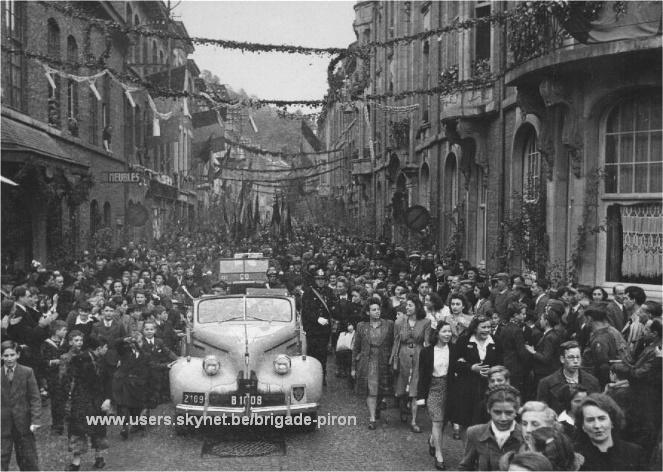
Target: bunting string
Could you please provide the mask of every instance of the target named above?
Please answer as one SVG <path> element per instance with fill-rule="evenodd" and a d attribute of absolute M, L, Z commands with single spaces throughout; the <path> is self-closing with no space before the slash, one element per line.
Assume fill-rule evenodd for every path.
<path fill-rule="evenodd" d="M 53 9 L 65 15 L 105 28 L 120 32 L 124 34 L 183 41 L 188 43 L 202 45 L 211 45 L 223 48 L 257 53 L 274 52 L 294 54 L 317 55 L 329 55 L 344 54 L 364 57 L 379 48 L 388 48 L 398 45 L 404 45 L 434 37 L 441 41 L 442 35 L 473 28 L 478 25 L 489 24 L 502 24 L 518 14 L 515 10 L 495 12 L 486 16 L 473 18 L 457 19 L 451 23 L 442 27 L 405 36 L 401 36 L 383 41 L 376 40 L 361 46 L 356 46 L 350 49 L 334 47 L 311 47 L 295 45 L 257 43 L 182 35 L 172 31 L 168 31 L 159 27 L 167 25 L 169 21 L 164 20 L 161 25 L 130 25 L 100 18 L 89 15 L 76 6 L 63 2 L 51 2 L 41 1 L 40 3 L 47 8 Z M 554 5 L 558 2 L 550 1 L 535 2 L 538 8 L 550 8 L 549 4 Z"/>

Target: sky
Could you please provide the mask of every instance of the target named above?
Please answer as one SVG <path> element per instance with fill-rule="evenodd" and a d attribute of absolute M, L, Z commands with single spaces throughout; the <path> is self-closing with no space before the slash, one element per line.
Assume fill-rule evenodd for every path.
<path fill-rule="evenodd" d="M 317 47 L 346 47 L 355 40 L 352 24 L 354 19 L 353 1 L 219 1 L 184 0 L 173 12 L 174 18 L 183 21 L 190 35 L 209 38 L 273 44 L 284 44 Z M 238 91 L 242 88 L 250 95 L 263 99 L 300 100 L 315 100 L 322 99 L 327 90 L 327 66 L 333 55 L 305 55 L 270 52 L 266 53 L 243 52 L 216 47 L 196 44 L 193 58 L 201 71 L 207 69 L 219 77 L 221 82 Z"/>

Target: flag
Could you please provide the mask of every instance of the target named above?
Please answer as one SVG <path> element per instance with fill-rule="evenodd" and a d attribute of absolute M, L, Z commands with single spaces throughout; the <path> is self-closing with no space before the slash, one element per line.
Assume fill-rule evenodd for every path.
<path fill-rule="evenodd" d="M 254 222 L 256 229 L 258 229 L 260 222 L 260 216 L 259 199 L 259 195 L 256 193 L 255 205 L 254 210 Z"/>
<path fill-rule="evenodd" d="M 291 236 L 292 234 L 292 227 L 291 214 L 290 205 L 288 202 L 287 207 L 287 211 L 286 222 L 285 227 L 287 236 Z"/>
<path fill-rule="evenodd" d="M 279 206 L 279 201 L 277 196 L 275 196 L 273 207 L 272 216 L 272 220 L 271 224 L 272 228 L 272 233 L 274 236 L 278 236 L 280 227 L 280 222 L 281 220 Z"/>
<path fill-rule="evenodd" d="M 322 150 L 322 145 L 318 138 L 315 135 L 313 131 L 305 120 L 302 119 L 301 124 L 301 131 L 302 135 L 306 141 L 314 151 L 318 151 Z"/>

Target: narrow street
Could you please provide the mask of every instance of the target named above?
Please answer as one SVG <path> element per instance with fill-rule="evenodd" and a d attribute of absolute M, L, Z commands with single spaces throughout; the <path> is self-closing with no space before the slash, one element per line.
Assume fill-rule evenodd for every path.
<path fill-rule="evenodd" d="M 434 470 L 433 460 L 428 454 L 426 439 L 431 425 L 426 411 L 419 411 L 419 423 L 423 430 L 421 434 L 412 433 L 407 425 L 400 422 L 398 410 L 391 408 L 383 412 L 383 417 L 375 431 L 368 430 L 365 403 L 352 392 L 345 379 L 331 377 L 324 396 L 319 416 L 334 415 L 357 416 L 356 426 L 325 426 L 311 433 L 297 430 L 263 430 L 259 432 L 233 428 L 226 431 L 206 429 L 178 437 L 172 427 L 152 427 L 144 437 L 137 433 L 124 442 L 119 435 L 119 427 L 108 427 L 110 447 L 106 460 L 108 470 Z M 51 436 L 46 426 L 37 435 L 40 463 L 42 470 L 62 470 L 68 459 L 66 436 Z M 445 461 L 449 469 L 456 468 L 462 454 L 462 441 L 453 440 L 449 426 L 445 431 Z M 170 405 L 161 405 L 154 415 L 170 414 Z M 88 454 L 82 466 L 91 467 L 92 457 Z M 330 372 L 336 369 L 330 356 Z M 215 450 L 226 457 L 214 455 Z M 16 470 L 15 460 L 11 470 Z M 46 407 L 44 414 L 49 415 Z"/>

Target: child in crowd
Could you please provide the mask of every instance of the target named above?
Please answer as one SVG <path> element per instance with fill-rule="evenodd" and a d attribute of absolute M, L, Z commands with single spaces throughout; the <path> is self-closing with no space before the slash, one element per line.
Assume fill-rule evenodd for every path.
<path fill-rule="evenodd" d="M 499 470 L 499 460 L 505 453 L 519 450 L 523 441 L 520 426 L 516 421 L 517 412 L 520 406 L 520 394 L 517 389 L 509 385 L 500 385 L 490 388 L 486 398 L 486 406 L 491 419 L 488 423 L 471 426 L 467 431 L 467 438 L 463 458 L 458 466 L 459 470 Z"/>
<path fill-rule="evenodd" d="M 65 321 L 59 320 L 54 320 L 50 326 L 50 337 L 43 342 L 40 349 L 41 369 L 41 375 L 43 375 L 43 384 L 46 387 L 50 397 L 50 402 L 52 422 L 51 429 L 53 433 L 60 435 L 64 433 L 64 421 L 66 397 L 60 381 L 59 368 L 61 362 L 60 358 L 64 351 L 63 342 L 66 336 L 67 330 L 67 325 Z"/>
<path fill-rule="evenodd" d="M 163 340 L 155 337 L 156 329 L 156 322 L 147 320 L 143 325 L 143 341 L 142 350 L 147 359 L 149 372 L 148 377 L 149 377 L 147 397 L 147 405 L 148 409 L 152 409 L 164 402 L 169 401 L 170 397 L 169 392 L 169 380 L 168 376 L 169 362 L 177 360 L 178 356 L 166 347 Z"/>
<path fill-rule="evenodd" d="M 98 320 L 92 316 L 92 306 L 89 302 L 84 302 L 79 305 L 78 310 L 78 315 L 75 319 L 71 330 L 76 330 L 80 332 L 84 335 L 84 340 L 88 339 L 91 333 L 92 329 L 94 325 Z"/>

